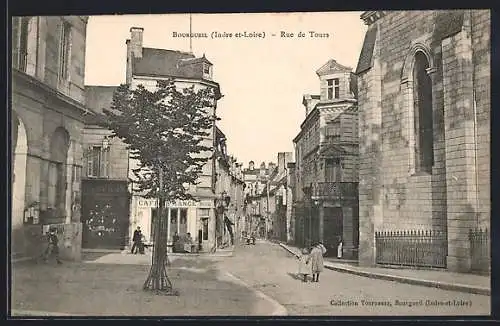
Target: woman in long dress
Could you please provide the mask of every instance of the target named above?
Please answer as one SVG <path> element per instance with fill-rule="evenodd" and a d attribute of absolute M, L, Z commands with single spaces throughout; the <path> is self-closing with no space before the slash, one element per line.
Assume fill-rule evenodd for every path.
<path fill-rule="evenodd" d="M 319 282 L 319 276 L 321 272 L 322 272 L 324 268 L 324 264 L 323 255 L 326 251 L 326 249 L 321 243 L 317 243 L 312 249 L 310 254 L 313 282 Z"/>

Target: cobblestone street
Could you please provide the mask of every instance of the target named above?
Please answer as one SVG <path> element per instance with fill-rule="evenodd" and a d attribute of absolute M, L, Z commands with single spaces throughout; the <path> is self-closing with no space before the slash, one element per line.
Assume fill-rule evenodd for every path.
<path fill-rule="evenodd" d="M 490 297 L 486 296 L 456 292 L 379 280 L 332 271 L 327 269 L 321 274 L 320 283 L 303 283 L 294 276 L 297 271 L 297 260 L 290 254 L 276 244 L 264 243 L 258 243 L 254 246 L 237 247 L 232 259 L 221 262 L 221 266 L 243 280 L 249 285 L 260 290 L 280 303 L 287 309 L 289 315 L 339 315 L 343 316 L 378 315 L 485 315 L 490 313 Z M 446 306 L 437 304 L 442 301 L 454 300 L 460 305 Z M 396 299 L 400 302 L 418 302 L 413 306 L 397 305 Z M 417 305 L 421 299 L 424 305 Z M 426 305 L 426 300 L 429 300 L 430 305 Z"/>

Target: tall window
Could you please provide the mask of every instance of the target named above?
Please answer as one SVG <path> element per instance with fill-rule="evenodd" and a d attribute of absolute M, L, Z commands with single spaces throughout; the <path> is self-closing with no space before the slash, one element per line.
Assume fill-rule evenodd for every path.
<path fill-rule="evenodd" d="M 327 79 L 327 97 L 328 99 L 332 99 L 333 97 L 333 79 L 329 79 L 328 81 Z"/>
<path fill-rule="evenodd" d="M 67 22 L 63 22 L 62 26 L 61 35 L 60 45 L 59 62 L 59 74 L 60 78 L 64 80 L 68 80 L 69 75 L 68 73 L 69 69 L 70 51 L 70 41 L 71 25 Z"/>
<path fill-rule="evenodd" d="M 338 78 L 333 78 L 335 79 L 328 79 L 327 82 L 327 98 L 330 99 L 334 99 L 332 98 L 338 99 L 339 97 L 339 93 L 340 83 Z"/>
<path fill-rule="evenodd" d="M 87 173 L 87 177 L 109 177 L 109 160 L 108 158 L 109 154 L 108 150 L 103 150 L 101 146 L 91 146 L 89 149 L 89 156 L 87 162 L 88 162 Z"/>
<path fill-rule="evenodd" d="M 339 98 L 340 85 L 339 80 L 340 79 L 336 78 L 334 80 L 334 98 L 337 99 Z"/>
<path fill-rule="evenodd" d="M 431 173 L 434 162 L 433 147 L 433 120 L 432 97 L 432 81 L 426 70 L 429 66 L 426 56 L 422 52 L 418 52 L 415 56 L 415 61 L 413 74 L 414 78 L 414 110 L 415 144 L 416 172 L 424 172 Z"/>
<path fill-rule="evenodd" d="M 26 71 L 27 64 L 28 46 L 29 25 L 31 18 L 29 17 L 24 17 L 21 19 L 20 36 L 19 34 L 20 39 L 19 44 L 19 62 L 18 69 L 24 71 Z"/>
<path fill-rule="evenodd" d="M 331 159 L 326 159 L 325 166 L 325 176 L 326 182 L 342 182 L 342 166 L 341 159 L 339 158 L 333 158 Z"/>
<path fill-rule="evenodd" d="M 341 126 L 340 121 L 341 120 L 337 119 L 335 120 L 327 123 L 326 130 L 326 139 L 330 141 L 339 139 L 341 135 Z"/>
<path fill-rule="evenodd" d="M 24 72 L 34 76 L 36 72 L 38 28 L 38 18 L 34 17 L 24 17 L 13 19 L 12 32 L 12 56 L 12 63 L 14 67 Z"/>

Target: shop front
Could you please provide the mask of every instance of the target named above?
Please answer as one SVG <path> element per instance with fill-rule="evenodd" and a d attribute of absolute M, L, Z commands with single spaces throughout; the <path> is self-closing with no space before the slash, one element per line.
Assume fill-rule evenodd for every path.
<path fill-rule="evenodd" d="M 202 200 L 198 201 L 190 200 L 179 200 L 168 204 L 163 211 L 164 217 L 168 219 L 168 223 L 167 236 L 166 240 L 168 245 L 169 251 L 173 251 L 173 240 L 176 235 L 184 240 L 189 234 L 198 251 L 209 251 L 214 242 L 214 226 L 211 226 L 215 217 L 214 214 L 213 202 L 209 200 Z M 131 240 L 134 229 L 140 227 L 146 244 L 154 244 L 155 222 L 158 217 L 158 201 L 155 199 L 149 199 L 139 196 L 134 196 L 132 200 L 132 217 L 129 229 L 129 236 Z"/>
<path fill-rule="evenodd" d="M 126 245 L 126 240 L 128 232 L 129 218 L 129 195 L 126 181 L 100 180 L 82 180 L 82 222 L 83 226 L 82 235 L 82 248 L 89 248 L 114 249 L 123 249 Z"/>

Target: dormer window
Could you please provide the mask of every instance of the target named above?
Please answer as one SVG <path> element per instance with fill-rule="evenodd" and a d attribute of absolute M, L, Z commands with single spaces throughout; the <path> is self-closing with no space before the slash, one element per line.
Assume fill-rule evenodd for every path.
<path fill-rule="evenodd" d="M 329 99 L 329 100 L 334 98 L 337 99 L 339 98 L 339 84 L 340 86 L 339 78 L 336 78 L 332 79 L 328 79 L 327 82 L 327 99 Z"/>

